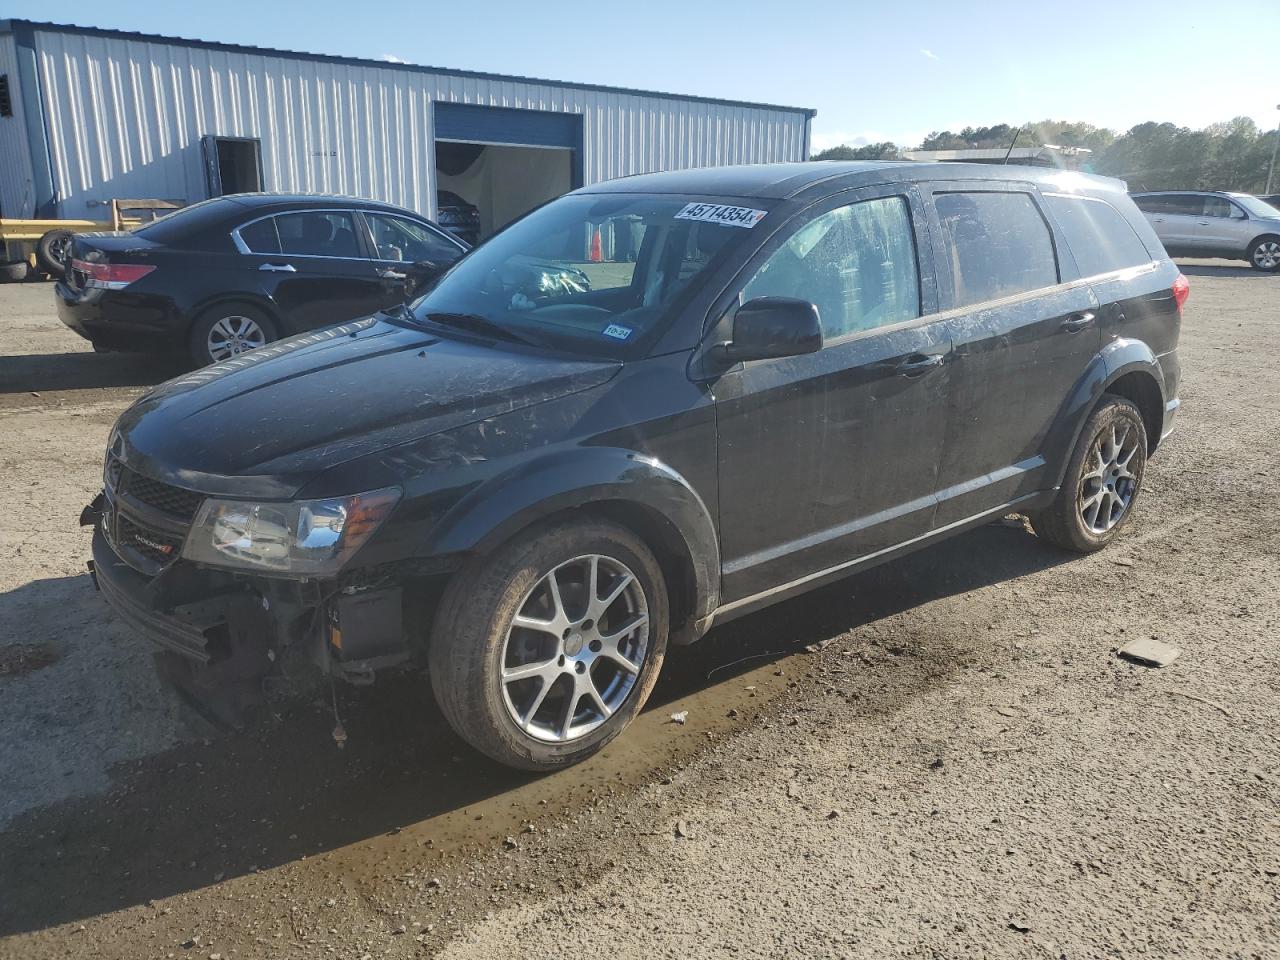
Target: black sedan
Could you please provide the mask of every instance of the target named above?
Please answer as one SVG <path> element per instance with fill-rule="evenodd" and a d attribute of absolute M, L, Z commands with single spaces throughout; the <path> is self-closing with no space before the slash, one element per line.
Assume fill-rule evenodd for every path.
<path fill-rule="evenodd" d="M 74 237 L 69 268 L 55 290 L 62 322 L 102 350 L 186 353 L 198 365 L 221 361 L 285 336 L 359 317 L 402 303 L 467 252 L 467 245 L 419 215 L 388 204 L 345 197 L 244 194 L 217 198 L 187 207 L 131 232 L 84 234 Z"/>

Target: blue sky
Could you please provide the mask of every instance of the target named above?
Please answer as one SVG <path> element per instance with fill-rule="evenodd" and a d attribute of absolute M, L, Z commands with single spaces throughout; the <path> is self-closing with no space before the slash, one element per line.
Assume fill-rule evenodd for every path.
<path fill-rule="evenodd" d="M 409 2 L 405 0 L 221 0 L 214 2 L 0 0 L 0 15 L 360 57 L 394 57 L 416 63 L 815 107 L 814 147 L 888 139 L 914 146 L 930 130 L 1048 118 L 1082 120 L 1122 130 L 1149 118 L 1196 127 L 1243 114 L 1267 128 L 1280 124 L 1280 88 L 1271 81 L 1280 57 L 1280 19 L 1272 15 L 1186 0 L 1041 3 L 842 2 L 806 4 L 739 0 L 735 2 L 578 0 Z"/>

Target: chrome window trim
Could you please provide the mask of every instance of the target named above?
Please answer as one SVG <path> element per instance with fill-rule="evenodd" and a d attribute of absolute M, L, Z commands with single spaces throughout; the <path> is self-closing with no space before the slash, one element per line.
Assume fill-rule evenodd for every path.
<path fill-rule="evenodd" d="M 353 228 L 357 226 L 355 214 L 362 211 L 357 208 L 307 208 L 303 209 L 278 211 L 260 216 L 240 224 L 229 233 L 234 244 L 242 255 L 315 259 L 326 260 L 375 262 L 371 258 L 363 256 L 351 257 L 337 257 L 324 255 L 275 252 L 261 252 L 250 250 L 239 234 L 241 230 L 264 220 L 282 216 L 306 213 L 343 213 L 351 216 Z"/>

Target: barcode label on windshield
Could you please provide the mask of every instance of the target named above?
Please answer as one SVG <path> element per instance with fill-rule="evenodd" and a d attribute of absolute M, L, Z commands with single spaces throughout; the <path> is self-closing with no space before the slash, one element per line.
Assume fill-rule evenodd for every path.
<path fill-rule="evenodd" d="M 676 214 L 674 218 L 715 223 L 751 229 L 765 216 L 767 211 L 728 205 L 701 203 L 689 203 Z"/>

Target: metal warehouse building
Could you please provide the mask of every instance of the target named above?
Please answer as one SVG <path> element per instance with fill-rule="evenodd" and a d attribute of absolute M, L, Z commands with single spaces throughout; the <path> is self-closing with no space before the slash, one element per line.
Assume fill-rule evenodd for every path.
<path fill-rule="evenodd" d="M 253 190 L 338 193 L 389 201 L 436 217 L 438 190 L 454 194 L 480 209 L 482 232 L 489 232 L 535 205 L 574 187 L 635 173 L 710 165 L 807 159 L 811 110 L 214 43 L 9 19 L 0 25 L 0 217 L 102 219 L 111 198 L 158 198 L 190 203 L 215 195 Z"/>

